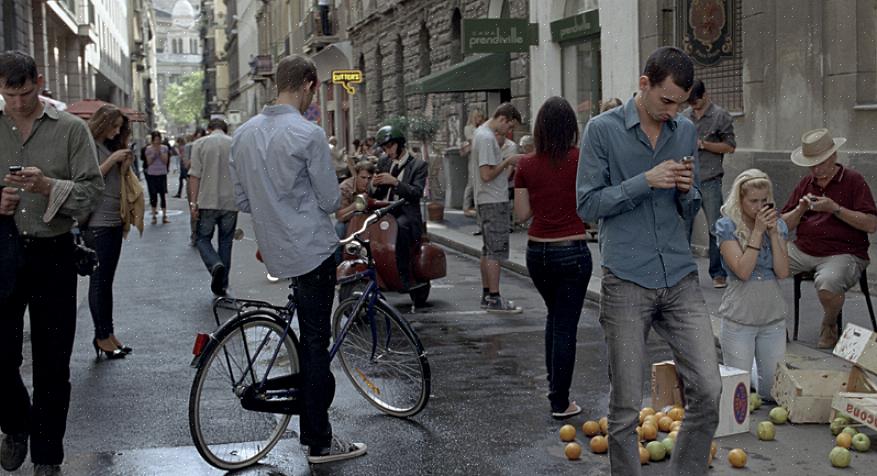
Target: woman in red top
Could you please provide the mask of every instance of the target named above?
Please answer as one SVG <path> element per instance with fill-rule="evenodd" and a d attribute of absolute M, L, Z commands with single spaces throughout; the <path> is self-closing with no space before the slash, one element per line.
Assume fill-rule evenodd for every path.
<path fill-rule="evenodd" d="M 535 122 L 534 137 L 536 152 L 523 157 L 516 165 L 514 209 L 517 222 L 523 222 L 532 217 L 533 221 L 529 228 L 526 261 L 529 273 L 548 309 L 545 334 L 546 365 L 548 370 L 549 396 L 552 416 L 558 419 L 568 418 L 581 412 L 582 408 L 568 398 L 575 361 L 577 328 L 592 269 L 592 260 L 585 238 L 585 225 L 576 213 L 576 173 L 579 160 L 577 119 L 573 109 L 564 98 L 552 97 L 547 100 L 540 109 Z"/>

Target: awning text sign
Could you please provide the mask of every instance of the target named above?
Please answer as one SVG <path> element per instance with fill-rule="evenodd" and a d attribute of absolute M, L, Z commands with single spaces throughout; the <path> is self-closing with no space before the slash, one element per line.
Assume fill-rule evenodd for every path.
<path fill-rule="evenodd" d="M 559 43 L 569 42 L 579 40 L 599 34 L 600 30 L 598 10 L 591 10 L 580 14 L 555 21 L 550 24 L 551 29 L 552 41 Z"/>
<path fill-rule="evenodd" d="M 355 94 L 354 84 L 361 84 L 363 80 L 363 73 L 359 70 L 332 70 L 332 83 L 341 85 L 351 96 Z"/>
<path fill-rule="evenodd" d="M 481 53 L 529 52 L 529 46 L 538 44 L 538 25 L 529 23 L 527 19 L 463 19 L 463 28 L 464 54 Z"/>

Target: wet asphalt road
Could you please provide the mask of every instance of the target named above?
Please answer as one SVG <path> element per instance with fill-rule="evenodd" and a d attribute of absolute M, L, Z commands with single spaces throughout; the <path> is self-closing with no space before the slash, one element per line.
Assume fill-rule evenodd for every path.
<path fill-rule="evenodd" d="M 342 463 L 308 467 L 296 439 L 282 441 L 261 465 L 235 474 L 260 475 L 317 474 L 321 475 L 496 474 L 607 474 L 608 458 L 585 451 L 581 461 L 567 462 L 556 432 L 561 425 L 549 416 L 543 352 L 544 306 L 528 279 L 503 271 L 502 294 L 524 308 L 524 313 L 512 316 L 490 315 L 478 309 L 480 278 L 476 260 L 448 251 L 448 277 L 433 283 L 432 306 L 413 313 L 407 296 L 391 294 L 387 297 L 410 320 L 427 350 L 432 371 L 432 394 L 428 407 L 410 421 L 384 416 L 359 396 L 336 364 L 337 393 L 330 415 L 336 433 L 369 446 L 367 456 Z M 81 280 L 77 335 L 72 365 L 73 394 L 68 423 L 64 475 L 221 474 L 204 463 L 192 446 L 188 430 L 187 401 L 194 370 L 188 366 L 195 333 L 214 330 L 208 275 L 195 249 L 188 246 L 187 218 L 178 213 L 170 225 L 149 225 L 142 239 L 134 234 L 125 244 L 115 287 L 116 335 L 134 348 L 134 353 L 122 361 L 96 361 L 90 345 L 92 326 L 87 305 L 86 282 Z M 578 426 L 586 419 L 596 419 L 606 414 L 608 386 L 603 335 L 596 321 L 596 306 L 587 304 L 580 321 L 576 371 L 571 394 L 586 412 L 570 421 Z M 248 236 L 235 243 L 231 283 L 234 295 L 283 303 L 288 290 L 282 283 L 268 283 L 263 266 L 254 259 L 256 247 L 246 214 L 238 222 Z M 752 467 L 777 474 L 790 474 L 769 457 L 770 450 L 752 455 Z M 670 358 L 665 343 L 650 340 L 651 362 Z M 794 442 L 788 429 L 791 450 L 807 448 L 810 434 L 797 428 Z M 751 434 L 722 440 L 723 448 L 751 444 Z M 646 466 L 645 474 L 667 474 L 667 463 Z M 171 208 L 183 209 L 184 201 L 171 199 Z M 713 474 L 730 473 L 724 461 Z M 29 474 L 29 464 L 15 474 Z M 867 461 L 877 463 L 871 452 Z M 290 427 L 297 431 L 296 417 Z M 821 471 L 802 474 L 828 474 Z"/>

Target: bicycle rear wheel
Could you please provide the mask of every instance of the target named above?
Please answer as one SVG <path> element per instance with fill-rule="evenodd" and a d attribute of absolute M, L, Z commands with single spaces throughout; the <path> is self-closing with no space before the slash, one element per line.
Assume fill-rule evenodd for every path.
<path fill-rule="evenodd" d="M 338 351 L 343 370 L 358 391 L 371 403 L 383 412 L 396 417 L 408 417 L 419 413 L 427 404 L 430 392 L 430 368 L 422 346 L 416 334 L 398 312 L 383 301 L 375 302 L 374 313 L 375 337 L 373 338 L 371 322 L 367 314 L 367 306 L 363 305 L 359 311 L 354 313 L 358 298 L 352 298 L 340 303 L 333 316 L 333 334 L 336 341 L 348 320 L 352 320 Z"/>
<path fill-rule="evenodd" d="M 197 372 L 190 392 L 189 407 L 190 432 L 198 452 L 212 466 L 226 470 L 239 469 L 256 463 L 274 447 L 284 434 L 290 420 L 290 415 L 251 411 L 242 407 L 241 398 L 244 389 L 263 378 L 272 360 L 274 365 L 268 375 L 269 379 L 299 374 L 298 345 L 292 332 L 281 342 L 286 323 L 276 315 L 266 314 L 263 310 L 243 314 L 239 321 L 220 331 L 216 337 L 218 344 L 205 356 Z M 277 358 L 273 358 L 279 347 Z"/>

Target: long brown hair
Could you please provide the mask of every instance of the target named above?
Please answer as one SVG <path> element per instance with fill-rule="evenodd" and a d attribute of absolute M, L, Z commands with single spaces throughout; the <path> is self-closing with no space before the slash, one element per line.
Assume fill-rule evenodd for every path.
<path fill-rule="evenodd" d="M 567 100 L 561 97 L 555 96 L 547 99 L 538 112 L 535 123 L 533 134 L 537 153 L 547 155 L 554 166 L 559 165 L 563 161 L 569 150 L 578 140 L 578 125 L 575 113 Z"/>
<path fill-rule="evenodd" d="M 110 104 L 105 104 L 96 111 L 88 121 L 89 128 L 94 139 L 99 140 L 103 140 L 107 132 L 113 128 L 115 123 L 119 118 L 123 118 L 123 124 L 125 118 L 120 109 L 114 105 Z"/>

